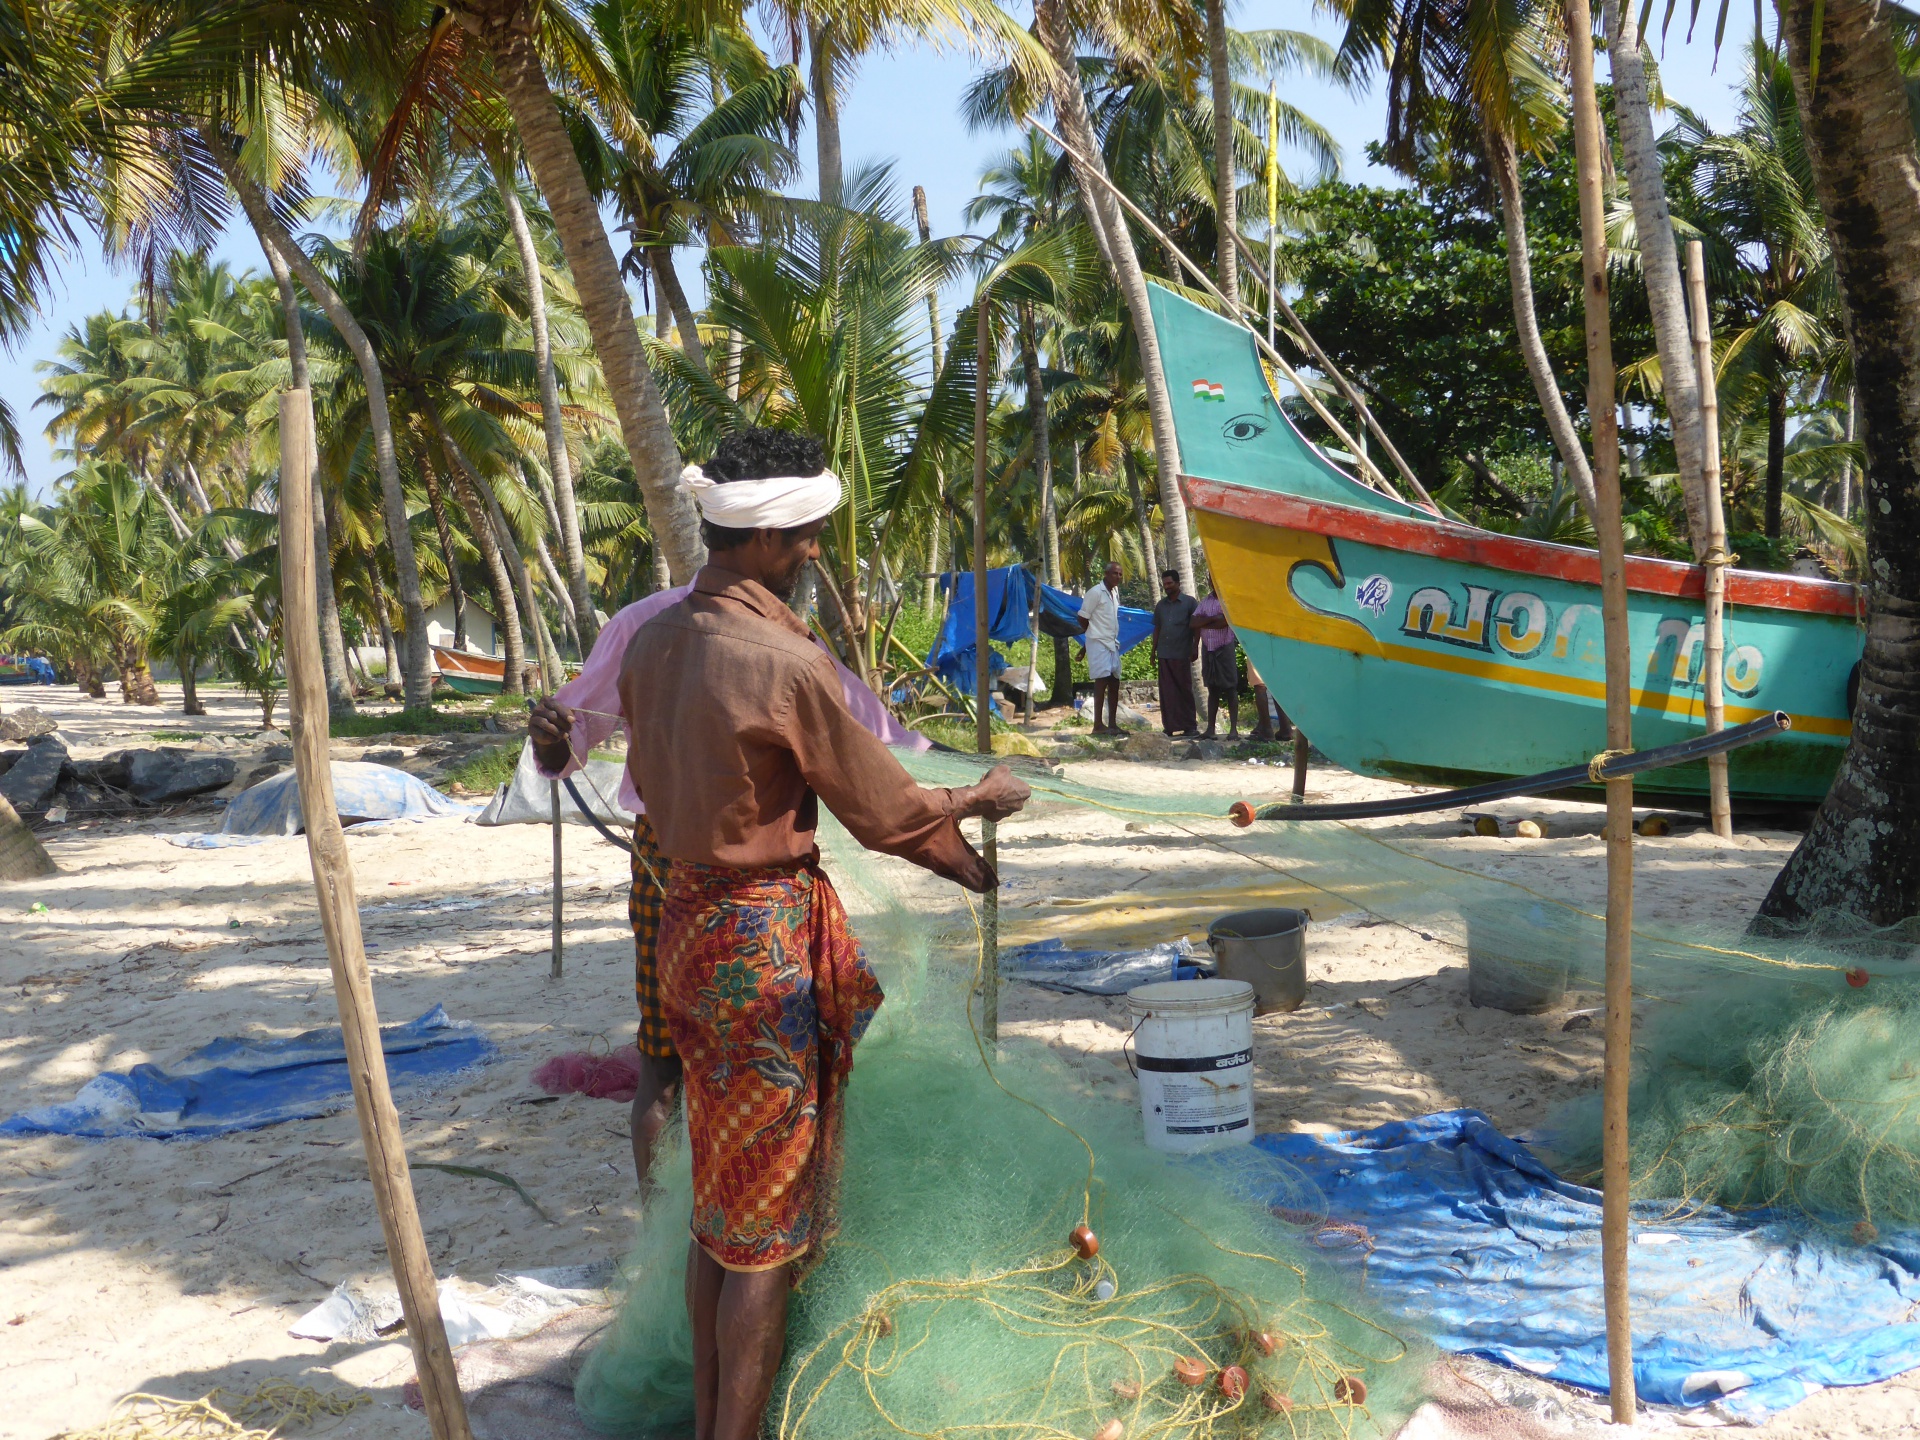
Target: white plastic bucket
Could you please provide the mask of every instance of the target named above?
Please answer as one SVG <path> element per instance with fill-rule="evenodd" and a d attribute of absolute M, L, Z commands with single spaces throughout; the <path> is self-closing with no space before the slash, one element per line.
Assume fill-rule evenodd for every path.
<path fill-rule="evenodd" d="M 1129 991 L 1128 1000 L 1146 1141 L 1150 1147 L 1176 1153 L 1193 1153 L 1249 1143 L 1253 1135 L 1252 1021 L 1255 1007 L 1254 987 L 1246 981 L 1211 979 L 1152 983 Z"/>

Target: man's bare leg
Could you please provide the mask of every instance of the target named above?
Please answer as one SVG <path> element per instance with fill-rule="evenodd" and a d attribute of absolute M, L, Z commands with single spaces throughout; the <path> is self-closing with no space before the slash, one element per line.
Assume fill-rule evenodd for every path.
<path fill-rule="evenodd" d="M 787 1266 L 755 1272 L 726 1272 L 719 1295 L 715 1327 L 720 1363 L 720 1379 L 716 1422 L 710 1440 L 755 1440 L 760 1435 L 764 1415 L 783 1358 L 790 1282 Z"/>
<path fill-rule="evenodd" d="M 678 1060 L 662 1060 L 642 1054 L 640 1061 L 639 1077 L 630 1117 L 631 1140 L 639 1187 L 644 1194 L 649 1188 L 648 1180 L 653 1149 L 671 1117 L 681 1078 L 681 1068 Z"/>
<path fill-rule="evenodd" d="M 790 1280 L 787 1267 L 755 1272 L 727 1271 L 696 1243 L 690 1243 L 686 1291 L 693 1341 L 695 1440 L 756 1440 L 784 1353 Z"/>
<path fill-rule="evenodd" d="M 720 1365 L 716 1326 L 716 1317 L 726 1271 L 695 1242 L 690 1240 L 685 1284 L 686 1300 L 692 1331 L 695 1422 L 695 1440 L 713 1440 L 720 1385 Z"/>

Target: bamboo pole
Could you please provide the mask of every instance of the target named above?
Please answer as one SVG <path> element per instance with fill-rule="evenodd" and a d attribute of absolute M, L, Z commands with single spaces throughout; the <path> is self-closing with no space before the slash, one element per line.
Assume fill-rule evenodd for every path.
<path fill-rule="evenodd" d="M 1293 757 L 1292 798 L 1297 802 L 1305 799 L 1310 758 L 1310 743 L 1302 730 L 1295 724 L 1293 736 Z"/>
<path fill-rule="evenodd" d="M 1569 45 L 1582 238 L 1583 286 L 1597 537 L 1602 572 L 1607 750 L 1632 750 L 1631 678 L 1614 366 L 1611 347 L 1603 179 L 1606 141 L 1594 89 L 1592 21 L 1588 0 L 1566 0 L 1564 22 Z M 1619 1425 L 1633 1425 L 1636 1411 L 1628 1280 L 1629 1219 L 1628 1089 L 1631 1059 L 1632 1017 L 1631 967 L 1633 798 L 1630 776 L 1606 781 L 1607 905 L 1605 951 L 1605 1043 L 1603 1080 L 1602 1257 L 1612 1419 Z"/>
<path fill-rule="evenodd" d="M 549 778 L 552 836 L 552 900 L 551 979 L 560 979 L 563 975 L 563 840 L 561 782 L 556 778 Z"/>
<path fill-rule="evenodd" d="M 988 394 L 991 369 L 990 319 L 987 295 L 984 290 L 975 299 L 977 321 L 973 489 L 974 513 L 973 556 L 976 657 L 976 741 L 979 754 L 991 754 L 991 715 L 988 600 L 986 487 L 988 432 Z M 983 1002 L 982 1031 L 988 1041 L 997 1040 L 998 994 L 997 930 L 998 914 L 997 890 L 989 890 L 983 900 Z M 990 819 L 982 819 L 983 853 L 989 867 L 997 868 L 997 823 Z"/>
<path fill-rule="evenodd" d="M 1704 622 L 1703 697 L 1706 732 L 1715 734 L 1724 728 L 1724 604 L 1726 569 L 1733 557 L 1728 553 L 1720 461 L 1717 392 L 1702 243 L 1694 239 L 1687 247 L 1687 278 L 1702 427 L 1703 481 L 1709 542 L 1704 562 Z M 1719 752 L 1708 758 L 1710 817 L 1713 832 L 1722 839 L 1732 839 L 1732 828 L 1727 753 Z"/>
<path fill-rule="evenodd" d="M 313 544 L 311 415 L 305 390 L 287 390 L 280 397 L 281 476 L 280 507 L 282 602 L 291 737 L 308 845 L 361 1134 L 390 1263 L 393 1270 L 427 1414 L 435 1440 L 472 1440 L 438 1303 L 437 1286 L 421 1227 L 397 1113 L 391 1098 L 374 997 L 361 934 L 353 871 L 336 808 L 330 770 L 328 714 L 318 626 Z"/>

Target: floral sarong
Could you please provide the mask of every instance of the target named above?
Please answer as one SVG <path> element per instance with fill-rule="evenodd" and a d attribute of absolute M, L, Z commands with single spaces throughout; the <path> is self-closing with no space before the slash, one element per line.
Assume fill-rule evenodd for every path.
<path fill-rule="evenodd" d="M 884 997 L 862 956 L 836 892 L 817 864 L 747 870 L 673 862 L 658 943 L 663 1011 L 682 1062 L 694 1176 L 692 1236 L 718 1263 L 731 1270 L 768 1270 L 817 1251 L 831 1238 L 841 1159 L 841 1120 L 853 1049 Z"/>

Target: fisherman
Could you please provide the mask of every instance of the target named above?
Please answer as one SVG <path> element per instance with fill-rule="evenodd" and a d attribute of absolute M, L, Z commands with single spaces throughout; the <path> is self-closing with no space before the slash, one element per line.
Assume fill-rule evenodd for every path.
<path fill-rule="evenodd" d="M 1122 580 L 1122 569 L 1116 561 L 1105 568 L 1102 584 L 1094 587 L 1081 604 L 1079 626 L 1083 634 L 1089 676 L 1093 683 L 1094 716 L 1092 734 L 1096 736 L 1124 734 L 1118 722 L 1120 686 L 1119 609 L 1118 590 Z M 1107 701 L 1109 721 L 1102 723 L 1102 699 Z"/>
<path fill-rule="evenodd" d="M 639 1018 L 635 1047 L 640 1059 L 629 1128 L 638 1184 L 646 1191 L 654 1146 L 669 1121 L 681 1078 L 681 1066 L 661 1009 L 657 964 L 657 939 L 667 865 L 630 774 L 623 772 L 616 803 L 634 816 L 628 912 L 635 945 L 635 989 Z M 624 726 L 629 749 L 650 739 L 636 735 L 621 708 L 619 681 L 627 647 L 639 627 L 692 592 L 690 585 L 666 588 L 620 609 L 603 627 L 578 675 L 535 706 L 530 722 L 530 737 L 538 770 L 551 778 L 565 778 L 583 769 L 591 753 Z M 926 745 L 925 741 L 900 725 L 859 677 L 835 661 L 845 700 L 858 721 L 888 745 Z"/>
<path fill-rule="evenodd" d="M 1229 739 L 1238 739 L 1238 692 L 1239 688 L 1237 639 L 1226 617 L 1224 606 L 1210 578 L 1207 595 L 1193 611 L 1192 625 L 1201 634 L 1203 683 L 1207 691 L 1208 717 L 1204 738 L 1215 739 L 1218 709 L 1224 704 L 1229 718 Z"/>
<path fill-rule="evenodd" d="M 1170 568 L 1162 572 L 1163 597 L 1153 610 L 1153 646 L 1157 664 L 1162 728 L 1166 735 L 1199 738 L 1191 669 L 1201 641 L 1191 622 L 1198 603 L 1193 597 L 1183 594 L 1178 572 Z"/>
<path fill-rule="evenodd" d="M 1028 788 L 999 766 L 973 787 L 925 790 L 849 711 L 833 666 L 786 603 L 844 489 L 825 465 L 820 441 L 791 432 L 751 429 L 724 438 L 705 467 L 687 470 L 711 556 L 686 597 L 637 630 L 622 667 L 622 710 L 649 743 L 630 748 L 627 767 L 670 864 L 658 945 L 663 1012 L 682 1063 L 694 1182 L 687 1292 L 693 1335 L 696 1434 L 703 1440 L 748 1440 L 757 1435 L 784 1349 L 788 1289 L 832 1234 L 842 1103 L 854 1046 L 883 998 L 818 860 L 815 833 L 821 800 L 864 846 L 907 859 L 977 892 L 994 889 L 998 878 L 957 829 L 962 818 L 1005 819 L 1026 803 Z"/>

